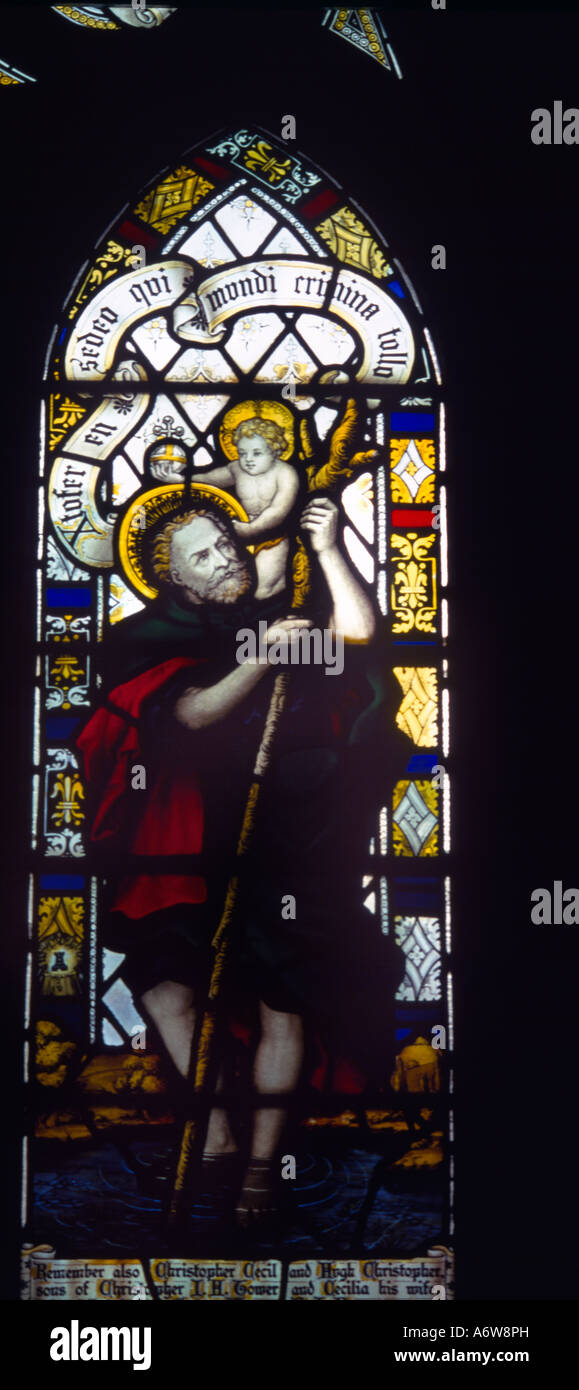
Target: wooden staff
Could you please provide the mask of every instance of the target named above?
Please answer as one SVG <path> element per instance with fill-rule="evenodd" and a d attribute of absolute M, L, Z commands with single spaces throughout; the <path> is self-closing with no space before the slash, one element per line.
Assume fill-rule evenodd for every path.
<path fill-rule="evenodd" d="M 213 1096 L 210 1090 L 211 1073 L 217 1061 L 215 1038 L 217 1027 L 217 1006 L 223 983 L 225 969 L 232 945 L 232 923 L 239 890 L 239 874 L 234 871 L 228 885 L 223 912 L 212 942 L 215 952 L 206 1001 L 196 1049 L 192 1047 L 192 1053 L 189 1078 L 192 1088 L 196 1115 L 186 1119 L 168 1216 L 168 1225 L 174 1225 L 179 1214 L 181 1199 L 193 1165 L 202 1159 Z M 246 854 L 255 824 L 255 814 L 262 781 L 270 762 L 273 744 L 286 698 L 289 677 L 286 672 L 276 676 L 262 735 L 253 771 L 253 777 L 247 800 L 236 853 L 237 863 Z"/>

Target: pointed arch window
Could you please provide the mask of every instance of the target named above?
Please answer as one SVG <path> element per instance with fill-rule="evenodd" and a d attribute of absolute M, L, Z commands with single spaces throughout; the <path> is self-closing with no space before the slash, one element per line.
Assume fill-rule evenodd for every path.
<path fill-rule="evenodd" d="M 264 417 L 283 424 L 304 474 L 314 470 L 350 401 L 366 466 L 334 479 L 344 547 L 388 630 L 399 700 L 394 720 L 409 740 L 406 773 L 392 785 L 385 774 L 383 796 L 361 881 L 360 895 L 378 930 L 393 935 L 400 949 L 401 975 L 396 991 L 399 1042 L 443 1028 L 452 1047 L 451 1011 L 449 714 L 445 414 L 437 355 L 415 289 L 383 236 L 353 199 L 311 162 L 257 128 L 221 134 L 189 151 L 127 206 L 88 258 L 69 293 L 47 354 L 42 415 L 39 509 L 38 609 L 30 907 L 29 1017 L 38 1045 L 28 1064 L 38 1092 L 35 1135 L 83 1134 L 143 1117 L 160 1124 L 167 1106 L 130 1045 L 142 1022 L 120 974 L 122 957 L 101 944 L 102 883 L 85 830 L 86 798 L 75 736 L 101 698 L 98 652 L 108 633 L 145 608 L 156 590 L 140 544 L 152 493 L 161 511 L 172 489 L 197 483 L 221 460 L 229 433 L 254 401 Z M 118 1078 L 132 1070 L 132 1100 L 90 1103 L 106 1068 Z"/>

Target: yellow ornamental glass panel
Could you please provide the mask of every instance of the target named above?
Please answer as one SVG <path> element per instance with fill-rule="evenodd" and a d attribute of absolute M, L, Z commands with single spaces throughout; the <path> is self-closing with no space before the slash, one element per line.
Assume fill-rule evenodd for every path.
<path fill-rule="evenodd" d="M 393 503 L 422 504 L 435 501 L 435 475 L 436 459 L 434 443 L 430 440 L 415 440 L 411 438 L 392 438 L 390 444 L 391 494 Z"/>
<path fill-rule="evenodd" d="M 50 396 L 49 403 L 49 447 L 52 452 L 67 434 L 72 429 L 80 422 L 86 413 L 87 407 L 73 400 L 69 396 L 55 393 Z"/>
<path fill-rule="evenodd" d="M 438 674 L 436 668 L 426 667 L 396 667 L 394 673 L 404 692 L 402 701 L 396 716 L 397 727 L 407 734 L 418 747 L 435 747 L 438 739 Z"/>
<path fill-rule="evenodd" d="M 291 169 L 292 159 L 280 160 L 271 145 L 267 141 L 260 140 L 247 151 L 244 160 L 245 167 L 252 172 L 257 172 L 270 183 L 275 184 L 286 177 Z"/>
<path fill-rule="evenodd" d="M 80 651 L 58 649 L 47 660 L 46 683 L 47 693 L 46 698 L 47 708 L 68 710 L 75 706 L 87 703 L 88 658 Z M 67 624 L 67 632 L 74 619 L 72 614 L 64 614 L 62 621 Z M 62 641 L 70 640 L 65 631 Z M 55 643 L 59 637 L 54 637 Z"/>
<path fill-rule="evenodd" d="M 39 973 L 41 978 L 41 991 L 44 996 L 70 996 L 80 992 L 79 969 L 80 971 L 84 933 L 84 904 L 81 896 L 43 896 L 39 899 L 38 912 Z"/>
<path fill-rule="evenodd" d="M 132 247 L 124 247 L 114 240 L 109 240 L 105 248 L 96 258 L 94 263 L 89 269 L 78 293 L 68 313 L 68 318 L 72 320 L 78 312 L 80 307 L 91 297 L 92 293 L 107 280 L 132 268 L 134 253 Z"/>
<path fill-rule="evenodd" d="M 185 166 L 181 166 L 148 193 L 135 209 L 135 213 L 160 232 L 166 233 L 212 190 L 214 185 L 199 173 Z"/>
<path fill-rule="evenodd" d="M 56 803 L 52 813 L 53 823 L 59 827 L 65 824 L 80 825 L 84 818 L 84 812 L 80 804 L 84 796 L 84 791 L 80 779 L 74 774 L 67 774 L 59 772 L 54 782 L 51 794 L 52 798 Z"/>
<path fill-rule="evenodd" d="M 394 618 L 392 630 L 396 634 L 406 634 L 413 630 L 422 633 L 436 633 L 435 617 L 437 608 L 436 558 L 429 553 L 435 545 L 435 535 L 412 532 L 401 534 L 392 534 L 390 548 L 401 556 L 392 566 L 391 602 Z"/>
<path fill-rule="evenodd" d="M 376 279 L 382 279 L 392 274 L 392 269 L 376 242 L 373 235 L 351 209 L 345 206 L 326 219 L 316 227 L 317 233 L 327 244 L 340 261 L 350 265 L 354 265 L 368 272 Z"/>

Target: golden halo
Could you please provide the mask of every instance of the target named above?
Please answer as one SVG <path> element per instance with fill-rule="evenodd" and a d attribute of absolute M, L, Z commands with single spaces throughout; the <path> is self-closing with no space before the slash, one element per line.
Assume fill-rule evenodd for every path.
<path fill-rule="evenodd" d="M 184 484 L 166 484 L 137 495 L 129 505 L 121 521 L 118 536 L 119 559 L 125 576 L 132 589 L 140 596 L 151 599 L 158 597 L 159 588 L 149 580 L 146 547 L 151 531 L 162 521 L 168 521 L 184 510 Z M 237 499 L 229 493 L 212 485 L 192 480 L 189 495 L 190 500 L 203 499 L 213 502 L 230 516 L 244 522 L 249 520 L 247 513 Z"/>
<path fill-rule="evenodd" d="M 222 450 L 228 459 L 233 460 L 237 458 L 237 452 L 231 437 L 235 428 L 244 421 L 257 418 L 274 422 L 281 428 L 289 442 L 286 448 L 279 456 L 282 460 L 287 460 L 292 455 L 294 444 L 294 421 L 292 413 L 289 408 L 275 401 L 249 401 L 240 403 L 232 407 L 226 412 L 220 428 L 220 442 Z"/>

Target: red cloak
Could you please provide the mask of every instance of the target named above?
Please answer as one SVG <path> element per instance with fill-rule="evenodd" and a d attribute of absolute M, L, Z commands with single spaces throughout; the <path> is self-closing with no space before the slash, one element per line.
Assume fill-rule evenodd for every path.
<path fill-rule="evenodd" d="M 157 665 L 112 690 L 106 704 L 97 710 L 76 741 L 83 759 L 85 776 L 96 809 L 90 834 L 91 844 L 112 848 L 122 837 L 125 853 L 136 856 L 198 855 L 203 848 L 204 810 L 199 782 L 189 765 L 182 773 L 173 766 L 169 772 L 159 771 L 152 786 L 148 784 L 142 795 L 142 811 L 125 842 L 126 826 L 132 823 L 138 789 L 132 790 L 132 780 L 140 767 L 149 775 L 142 746 L 141 719 L 144 703 L 180 671 L 203 663 L 193 658 L 173 658 Z M 206 878 L 197 874 L 170 874 L 154 875 L 143 873 L 125 877 L 119 885 L 112 907 L 135 920 L 157 910 L 183 902 L 200 903 L 207 899 Z"/>

